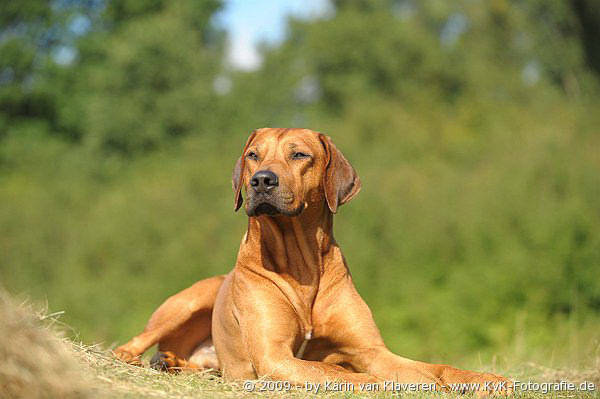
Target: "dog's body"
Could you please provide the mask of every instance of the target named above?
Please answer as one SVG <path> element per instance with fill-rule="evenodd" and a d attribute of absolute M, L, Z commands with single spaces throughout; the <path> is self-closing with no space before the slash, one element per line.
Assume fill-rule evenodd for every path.
<path fill-rule="evenodd" d="M 469 382 L 477 383 L 492 382 L 501 384 L 508 381 L 501 376 L 456 369 L 449 366 L 417 362 L 393 354 L 385 346 L 368 307 L 356 291 L 341 251 L 332 235 L 334 214 L 339 206 L 352 199 L 360 191 L 360 181 L 353 168 L 327 137 L 306 129 L 259 129 L 250 136 L 233 173 L 236 211 L 242 204 L 241 190 L 246 189 L 246 213 L 250 216 L 247 231 L 242 240 L 235 267 L 231 273 L 201 281 L 168 299 L 153 315 L 143 333 L 114 351 L 121 359 L 132 362 L 156 342 L 159 346 L 159 357 L 153 361 L 167 368 L 220 368 L 224 376 L 235 379 L 252 379 L 264 376 L 297 384 L 311 382 L 342 381 L 354 384 L 392 380 L 400 382 L 435 383 L 440 387 L 450 383 Z M 217 354 L 209 352 L 212 341 Z"/>

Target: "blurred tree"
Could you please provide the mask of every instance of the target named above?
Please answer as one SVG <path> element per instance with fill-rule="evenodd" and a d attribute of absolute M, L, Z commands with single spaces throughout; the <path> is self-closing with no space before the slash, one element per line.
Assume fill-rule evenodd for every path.
<path fill-rule="evenodd" d="M 580 34 L 582 39 L 588 63 L 598 75 L 600 72 L 600 3 L 593 0 L 572 0 L 571 4 L 576 14 L 581 26 L 581 30 Z"/>
<path fill-rule="evenodd" d="M 517 3 L 512 7 L 514 13 L 521 12 L 527 18 L 522 18 L 515 36 L 522 44 L 521 51 L 530 54 L 530 58 L 537 62 L 543 74 L 547 76 L 553 83 L 563 88 L 569 97 L 578 97 L 582 95 L 589 95 L 598 90 L 598 60 L 593 54 L 598 45 L 598 36 L 594 39 L 594 33 L 600 29 L 600 10 L 594 2 L 585 0 L 576 0 L 568 2 L 557 0 L 549 1 L 533 0 L 522 4 Z M 595 78 L 591 75 L 595 73 Z"/>
<path fill-rule="evenodd" d="M 593 4 L 582 0 L 571 2 L 534 0 L 527 2 L 500 0 L 485 2 L 462 1 L 456 2 L 397 0 L 337 0 L 332 3 L 337 8 L 333 17 L 314 21 L 292 20 L 289 37 L 282 47 L 266 52 L 266 62 L 262 73 L 275 74 L 283 67 L 296 79 L 287 86 L 291 96 L 305 76 L 313 77 L 320 89 L 320 104 L 329 112 L 342 112 L 344 104 L 349 104 L 368 93 L 394 98 L 404 102 L 428 95 L 452 103 L 461 96 L 489 97 L 495 99 L 533 96 L 528 88 L 544 78 L 564 89 L 568 95 L 578 96 L 582 85 L 588 90 L 597 90 L 597 83 L 589 73 L 595 68 L 594 48 L 598 41 L 590 40 L 600 20 Z"/>
<path fill-rule="evenodd" d="M 54 93 L 47 91 L 39 82 L 40 71 L 45 67 L 49 53 L 56 43 L 55 26 L 59 21 L 48 2 L 40 0 L 29 0 L 16 2 L 5 1 L 0 3 L 0 139 L 7 134 L 9 129 L 14 128 L 25 120 L 32 119 L 52 124 L 56 119 L 56 108 L 53 101 Z"/>
<path fill-rule="evenodd" d="M 167 139 L 201 131 L 210 127 L 210 118 L 198 119 L 198 114 L 213 115 L 215 100 L 212 84 L 221 67 L 224 36 L 211 22 L 212 15 L 220 9 L 220 0 L 198 2 L 130 1 L 102 3 L 95 1 L 84 2 L 31 0 L 23 2 L 2 2 L 0 12 L 0 138 L 10 130 L 14 132 L 22 130 L 19 126 L 32 126 L 31 131 L 44 131 L 82 140 L 93 148 L 113 150 L 126 153 L 157 147 Z"/>
<path fill-rule="evenodd" d="M 205 131 L 211 127 L 210 117 L 214 113 L 215 95 L 211 86 L 221 66 L 223 36 L 211 23 L 211 17 L 220 7 L 220 1 L 186 2 L 156 1 L 147 2 L 110 2 L 104 14 L 104 29 L 88 36 L 80 43 L 80 61 L 73 71 L 76 75 L 72 91 L 75 101 L 70 102 L 65 112 L 71 122 L 79 125 L 84 141 L 93 147 L 126 154 L 156 148 L 172 138 Z"/>

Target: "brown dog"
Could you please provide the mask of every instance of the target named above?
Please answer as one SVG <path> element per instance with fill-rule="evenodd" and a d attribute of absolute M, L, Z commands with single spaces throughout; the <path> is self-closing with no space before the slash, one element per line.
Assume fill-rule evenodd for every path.
<path fill-rule="evenodd" d="M 243 205 L 242 190 L 246 193 L 246 212 L 249 218 L 247 231 L 242 240 L 235 268 L 227 275 L 206 279 L 171 297 L 155 311 L 143 332 L 115 351 L 116 355 L 127 362 L 135 362 L 145 350 L 158 342 L 159 352 L 151 361 L 163 369 L 219 367 L 225 377 L 236 379 L 254 379 L 258 377 L 289 381 L 296 384 L 342 381 L 358 386 L 363 383 L 381 383 L 385 380 L 401 382 L 434 383 L 437 389 L 447 389 L 451 383 L 481 383 L 480 392 L 510 393 L 509 381 L 501 376 L 461 370 L 445 365 L 428 364 L 393 355 L 385 346 L 368 307 L 356 291 L 342 253 L 333 236 L 333 215 L 341 205 L 355 197 L 361 189 L 361 183 L 354 169 L 326 136 L 306 129 L 266 129 L 257 130 L 251 134 L 233 172 L 236 211 Z M 211 351 L 213 341 L 216 354 Z"/>

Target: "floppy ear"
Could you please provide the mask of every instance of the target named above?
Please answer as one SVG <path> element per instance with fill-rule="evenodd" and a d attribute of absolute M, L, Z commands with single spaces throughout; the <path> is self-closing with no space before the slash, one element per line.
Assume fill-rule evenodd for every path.
<path fill-rule="evenodd" d="M 361 181 L 354 169 L 338 149 L 334 145 L 329 137 L 319 134 L 319 138 L 325 148 L 326 156 L 326 164 L 323 176 L 323 185 L 327 202 L 330 209 L 333 213 L 337 212 L 338 207 L 354 198 L 359 192 L 361 188 Z"/>
<path fill-rule="evenodd" d="M 238 211 L 244 201 L 241 194 L 241 189 L 243 184 L 244 178 L 243 174 L 245 169 L 245 153 L 256 134 L 256 131 L 253 131 L 246 143 L 242 155 L 238 159 L 232 175 L 232 186 L 235 194 L 234 197 L 234 211 Z"/>

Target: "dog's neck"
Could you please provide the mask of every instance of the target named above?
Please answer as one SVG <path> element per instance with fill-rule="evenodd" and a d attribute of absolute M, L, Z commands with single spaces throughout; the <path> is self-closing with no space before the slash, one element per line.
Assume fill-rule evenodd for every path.
<path fill-rule="evenodd" d="M 270 281 L 278 287 L 296 312 L 301 322 L 304 334 L 311 334 L 313 329 L 312 308 L 321 287 L 321 281 L 324 274 L 333 273 L 332 281 L 348 276 L 348 271 L 333 236 L 333 215 L 325 202 L 323 206 L 309 206 L 299 215 L 294 217 L 278 216 L 249 217 L 248 230 L 240 248 L 237 266 L 257 274 Z M 258 254 L 255 248 L 259 248 Z"/>
<path fill-rule="evenodd" d="M 258 262 L 257 266 L 281 274 L 286 274 L 303 284 L 314 284 L 325 271 L 328 255 L 336 245 L 333 236 L 333 214 L 325 203 L 324 203 L 317 206 L 309 206 L 299 215 L 294 217 L 280 216 L 268 216 L 250 217 L 247 231 L 246 242 L 250 242 L 260 248 L 260 254 L 252 254 Z M 306 281 L 309 275 L 312 281 Z"/>

